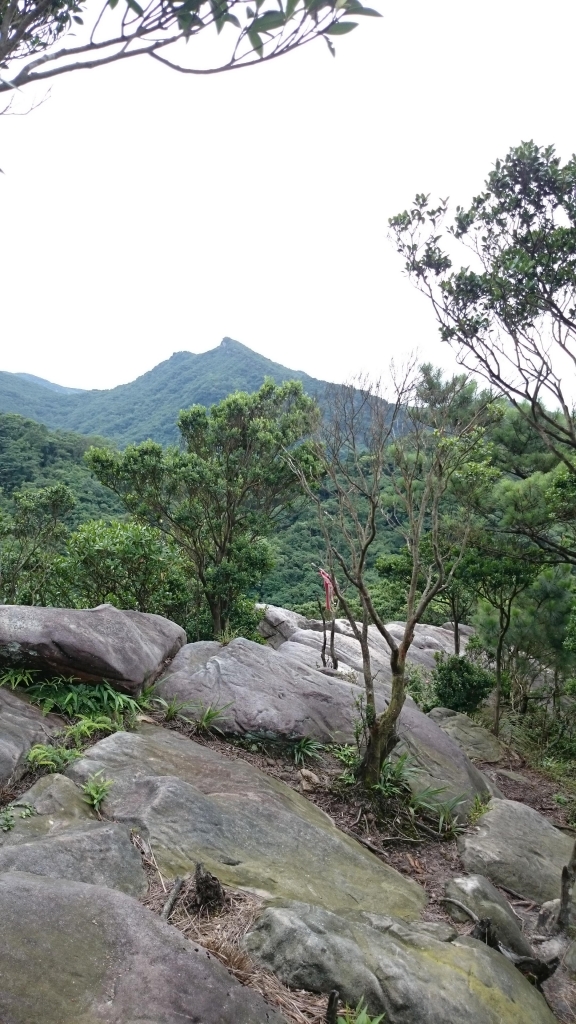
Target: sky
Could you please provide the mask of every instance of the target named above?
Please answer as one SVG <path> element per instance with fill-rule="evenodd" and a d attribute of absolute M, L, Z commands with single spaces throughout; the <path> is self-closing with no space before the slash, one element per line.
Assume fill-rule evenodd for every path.
<path fill-rule="evenodd" d="M 403 275 L 401 262 L 388 237 L 388 218 L 408 206 L 417 191 L 465 204 L 479 191 L 496 158 L 524 139 L 554 145 L 564 159 L 576 150 L 574 55 L 576 7 L 572 0 L 485 0 L 481 3 L 450 0 L 374 0 L 383 19 L 364 19 L 354 33 L 338 40 L 335 60 L 321 40 L 266 65 L 203 78 L 183 76 L 145 60 L 124 61 L 110 68 L 72 73 L 54 80 L 47 101 L 24 116 L 0 116 L 1 370 L 32 373 L 74 388 L 109 388 L 134 379 L 177 350 L 208 351 L 226 335 L 285 365 L 337 382 L 362 372 L 385 376 L 390 362 L 413 352 L 448 369 L 454 367 L 450 350 L 439 342 L 431 309 Z M 46 89 L 23 94 L 29 103 L 45 97 Z"/>

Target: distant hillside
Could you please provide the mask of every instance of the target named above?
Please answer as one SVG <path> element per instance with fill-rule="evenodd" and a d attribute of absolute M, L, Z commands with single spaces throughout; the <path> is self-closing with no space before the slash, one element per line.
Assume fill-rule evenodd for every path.
<path fill-rule="evenodd" d="M 51 431 L 44 425 L 14 414 L 0 414 L 0 509 L 10 509 L 10 501 L 13 491 L 28 487 L 42 487 L 60 483 L 66 484 L 74 493 L 77 504 L 71 518 L 73 526 L 90 518 L 115 517 L 124 515 L 124 509 L 118 498 L 92 476 L 84 461 L 84 454 L 89 445 L 105 443 L 102 438 L 80 436 L 69 432 Z"/>
<path fill-rule="evenodd" d="M 307 393 L 315 397 L 323 396 L 326 383 L 301 372 L 291 370 L 258 354 L 236 341 L 226 337 L 217 348 L 198 355 L 188 352 L 178 352 L 133 382 L 108 390 L 80 391 L 65 389 L 31 375 L 0 372 L 0 412 L 16 413 L 43 423 L 53 429 L 73 431 L 82 434 L 98 434 L 113 439 L 121 446 L 151 438 L 165 444 L 177 440 L 176 420 L 180 410 L 197 403 L 209 406 L 237 390 L 252 392 L 258 389 L 267 375 L 277 382 L 295 379 L 301 380 Z"/>
<path fill-rule="evenodd" d="M 25 380 L 30 381 L 50 390 L 56 392 L 70 394 L 82 393 L 85 389 L 72 388 L 63 386 L 49 381 L 31 374 L 23 373 L 18 373 L 14 375 Z"/>

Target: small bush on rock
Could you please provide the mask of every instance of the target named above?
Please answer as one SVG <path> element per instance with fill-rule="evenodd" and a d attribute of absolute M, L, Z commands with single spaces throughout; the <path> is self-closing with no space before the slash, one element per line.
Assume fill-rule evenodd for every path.
<path fill-rule="evenodd" d="M 73 760 L 80 756 L 80 751 L 75 748 L 69 748 L 62 746 L 55 746 L 40 744 L 36 744 L 29 751 L 27 757 L 27 762 L 32 769 L 43 769 L 48 772 L 63 772 Z"/>
<path fill-rule="evenodd" d="M 456 655 L 446 656 L 442 654 L 435 654 L 436 666 L 432 675 L 432 681 L 438 700 L 439 705 L 458 712 L 469 713 L 475 711 L 493 689 L 495 685 L 495 679 L 492 673 L 465 658 Z"/>
<path fill-rule="evenodd" d="M 113 780 L 109 780 L 102 777 L 102 770 L 92 775 L 82 787 L 85 802 L 89 804 L 98 814 L 102 804 L 109 790 L 113 784 Z"/>
<path fill-rule="evenodd" d="M 347 1006 L 343 1020 L 343 1024 L 381 1024 L 385 1019 L 385 1015 L 380 1015 L 376 1017 L 370 1016 L 367 1012 L 363 998 L 355 1009 L 348 1008 Z"/>

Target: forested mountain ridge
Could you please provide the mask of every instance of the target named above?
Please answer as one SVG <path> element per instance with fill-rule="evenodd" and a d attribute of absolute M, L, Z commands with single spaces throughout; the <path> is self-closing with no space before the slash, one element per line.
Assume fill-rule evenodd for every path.
<path fill-rule="evenodd" d="M 122 504 L 111 491 L 96 480 L 84 460 L 84 454 L 91 444 L 108 443 L 98 436 L 83 437 L 70 432 L 51 431 L 44 425 L 18 415 L 0 413 L 0 510 L 10 508 L 10 502 L 13 492 L 26 488 L 40 488 L 62 483 L 70 488 L 77 503 L 70 518 L 71 525 L 93 518 L 124 516 L 124 511 Z"/>
<path fill-rule="evenodd" d="M 260 387 L 267 376 L 279 383 L 289 380 L 300 380 L 309 396 L 322 397 L 326 383 L 272 361 L 234 340 L 225 337 L 217 348 L 198 355 L 184 351 L 178 352 L 132 382 L 107 390 L 78 391 L 57 389 L 50 382 L 31 379 L 30 375 L 0 372 L 0 413 L 14 413 L 36 420 L 52 429 L 72 431 L 82 434 L 100 434 L 112 439 L 121 447 L 150 438 L 164 444 L 175 442 L 178 438 L 176 423 L 179 411 L 195 404 L 209 406 L 238 390 L 252 393 Z"/>

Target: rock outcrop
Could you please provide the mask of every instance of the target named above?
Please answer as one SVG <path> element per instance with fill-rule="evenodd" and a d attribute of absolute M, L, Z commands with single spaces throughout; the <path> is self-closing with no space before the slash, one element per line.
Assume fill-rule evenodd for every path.
<path fill-rule="evenodd" d="M 454 740 L 470 759 L 492 763 L 496 763 L 503 758 L 506 752 L 504 747 L 493 734 L 464 714 L 445 708 L 435 708 L 427 714 L 429 718 Z"/>
<path fill-rule="evenodd" d="M 535 809 L 515 801 L 494 799 L 488 810 L 480 819 L 476 828 L 459 837 L 458 845 L 462 861 L 467 871 L 487 876 L 494 884 L 504 886 L 540 904 L 559 897 L 562 867 L 569 863 L 575 840 L 557 829 Z"/>
<path fill-rule="evenodd" d="M 0 609 L 0 667 L 20 667 L 69 676 L 92 683 L 106 679 L 112 686 L 134 695 L 156 678 L 164 666 L 187 641 L 183 628 L 160 616 L 132 611 L 121 611 L 110 605 L 84 610 L 29 606 L 2 605 Z"/>
<path fill-rule="evenodd" d="M 458 938 L 451 942 L 440 941 L 428 932 L 384 916 L 370 915 L 338 916 L 313 906 L 293 902 L 267 908 L 245 940 L 246 948 L 289 986 L 325 993 L 338 988 L 343 1000 L 354 1007 L 363 996 L 371 1013 L 385 1013 L 386 1024 L 552 1024 L 554 1019 L 543 998 L 502 954 L 471 938 Z"/>
<path fill-rule="evenodd" d="M 226 969 L 204 949 L 188 940 L 132 898 L 113 889 L 24 873 L 0 874 L 0 919 L 2 923 L 2 960 L 0 968 L 0 1019 L 7 1024 L 180 1024 L 183 1020 L 205 1024 L 285 1024 L 257 993 L 234 980 Z"/>
<path fill-rule="evenodd" d="M 28 702 L 6 688 L 0 688 L 0 782 L 17 777 L 24 771 L 26 756 L 33 745 L 39 743 L 47 743 L 63 726 L 63 722 L 54 715 L 43 715 L 39 708 L 33 707 Z"/>
<path fill-rule="evenodd" d="M 384 864 L 361 845 L 337 829 L 327 815 L 289 787 L 239 759 L 231 759 L 174 732 L 145 725 L 138 733 L 117 733 L 98 742 L 65 773 L 76 782 L 83 782 L 96 771 L 114 782 L 103 806 L 108 816 L 137 830 L 149 840 L 163 876 L 170 878 L 192 871 L 199 860 L 225 883 L 261 893 L 268 897 L 305 898 L 331 910 L 378 909 L 408 919 L 416 918 L 427 900 L 423 888 Z"/>
<path fill-rule="evenodd" d="M 481 919 L 490 918 L 494 932 L 501 943 L 509 949 L 521 956 L 533 956 L 534 952 L 528 940 L 522 932 L 522 923 L 508 902 L 488 879 L 481 875 L 458 876 L 447 882 L 445 888 L 446 896 L 467 907 Z M 471 918 L 454 903 L 446 902 L 446 909 L 454 920 L 468 923 Z"/>
<path fill-rule="evenodd" d="M 225 646 L 208 643 L 189 644 L 181 649 L 156 687 L 156 692 L 165 699 L 173 698 L 198 705 L 226 707 L 218 726 L 229 733 L 296 739 L 307 736 L 323 742 L 353 743 L 358 712 L 357 701 L 365 692 L 359 676 L 354 669 L 356 640 L 343 634 L 339 635 L 341 664 L 337 672 L 324 670 L 315 649 L 297 639 L 305 632 L 322 643 L 320 632 L 293 629 L 290 639 L 275 649 L 244 639 L 235 639 Z M 407 751 L 421 772 L 411 781 L 416 792 L 429 788 L 443 790 L 437 797 L 441 801 L 461 798 L 460 813 L 465 815 L 476 794 L 488 799 L 495 789 L 469 759 L 456 742 L 408 698 L 400 716 L 398 730 L 401 741 L 395 751 L 395 757 Z M 376 682 L 378 706 L 384 708 L 391 691 L 386 683 Z"/>
<path fill-rule="evenodd" d="M 78 788 L 68 779 L 60 775 L 49 775 L 42 778 L 27 792 L 21 796 L 13 810 L 14 827 L 0 833 L 0 873 L 15 871 L 83 882 L 117 889 L 136 897 L 146 892 L 147 882 L 140 855 L 131 842 L 128 827 L 117 822 L 99 820 L 89 807 Z"/>

